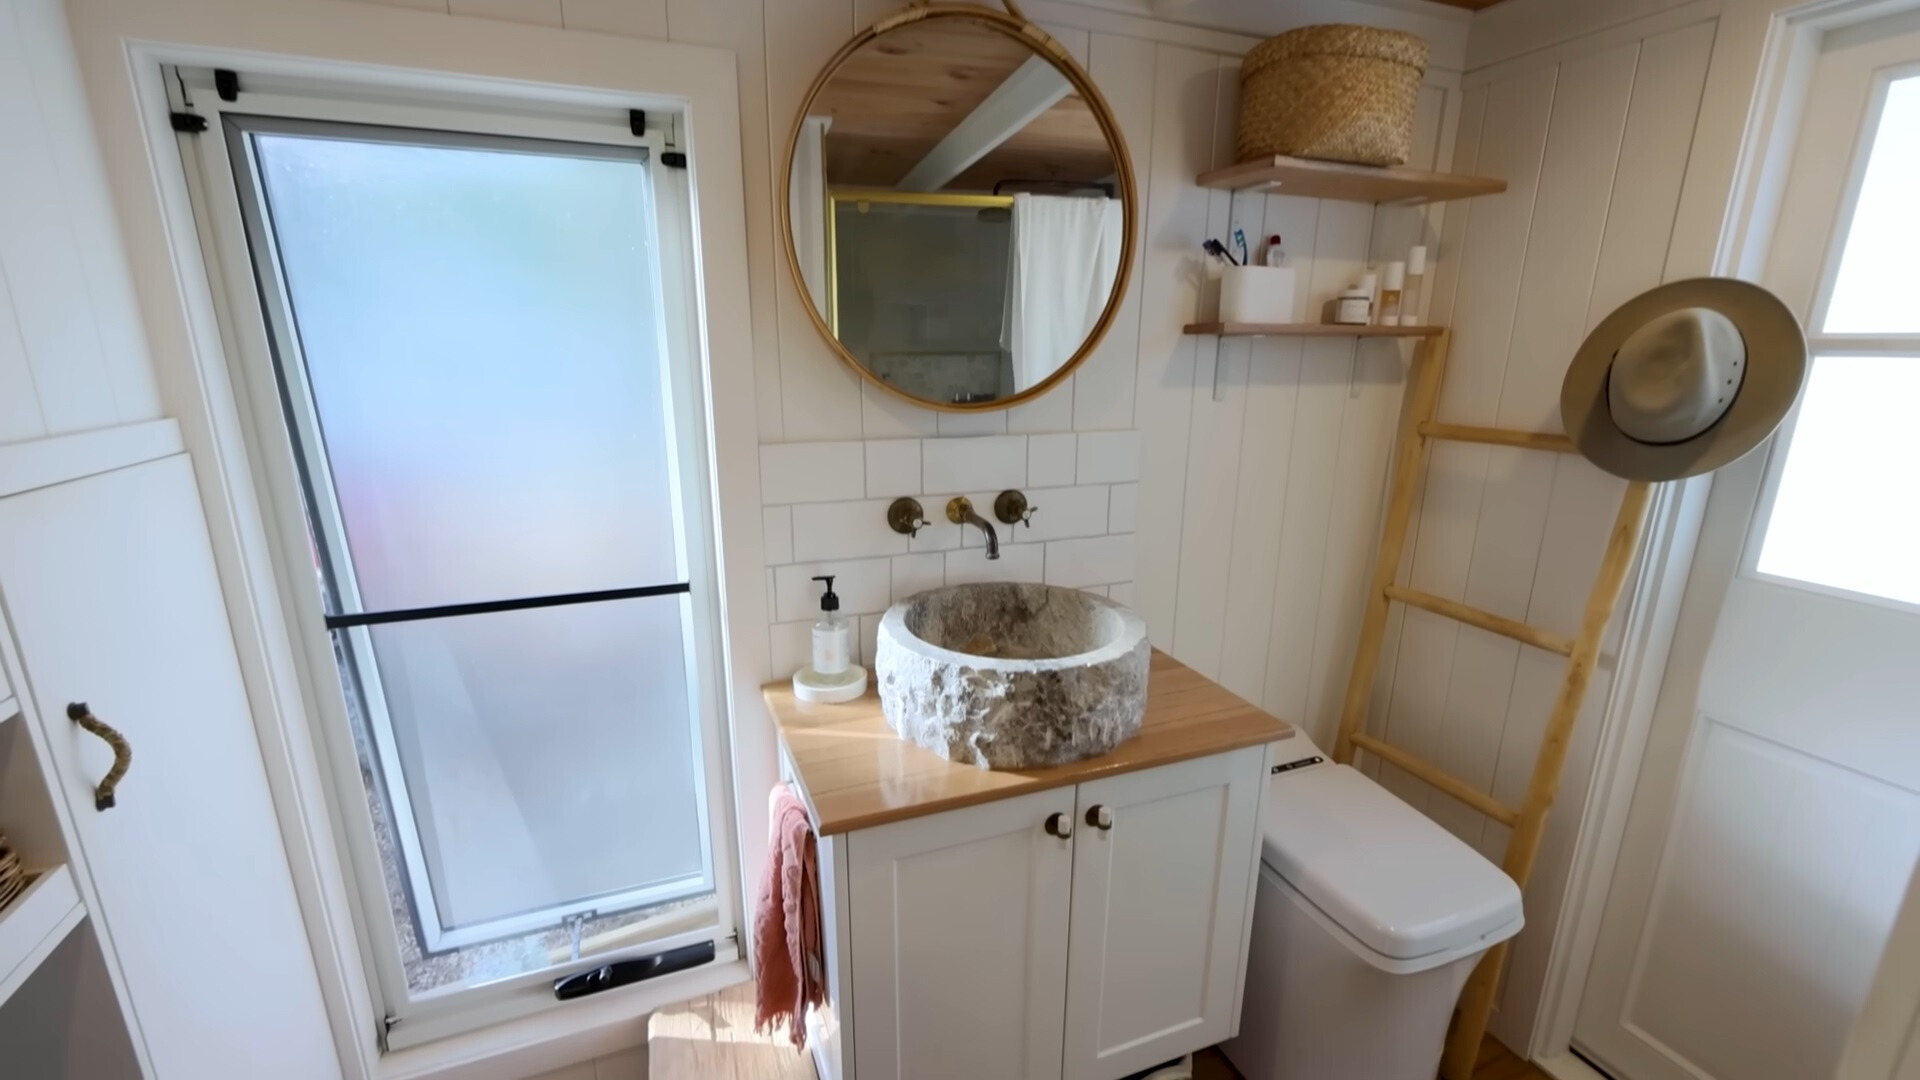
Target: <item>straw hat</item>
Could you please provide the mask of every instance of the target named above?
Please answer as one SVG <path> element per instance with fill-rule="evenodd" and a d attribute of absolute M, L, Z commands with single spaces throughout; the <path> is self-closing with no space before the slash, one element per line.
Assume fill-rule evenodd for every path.
<path fill-rule="evenodd" d="M 1773 433 L 1795 401 L 1806 378 L 1806 341 L 1794 314 L 1777 298 L 1757 285 L 1726 278 L 1699 278 L 1662 285 L 1633 298 L 1605 318 L 1585 339 L 1568 370 L 1562 387 L 1561 406 L 1565 429 L 1583 455 L 1608 472 L 1632 480 L 1665 481 L 1707 473 L 1743 457 Z"/>

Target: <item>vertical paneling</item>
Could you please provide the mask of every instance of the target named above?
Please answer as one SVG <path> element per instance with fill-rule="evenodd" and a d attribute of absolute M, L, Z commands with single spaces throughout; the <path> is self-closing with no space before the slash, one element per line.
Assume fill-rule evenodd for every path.
<path fill-rule="evenodd" d="M 803 299 L 782 264 L 769 283 L 776 299 L 777 329 L 783 438 L 794 441 L 857 438 L 862 434 L 862 394 L 859 377 L 847 369 L 815 331 Z M 766 84 L 771 138 L 768 181 L 773 200 L 786 200 L 786 192 L 779 189 L 779 177 L 786 161 L 792 125 L 804 93 L 822 66 L 857 28 L 852 0 L 771 0 L 764 5 Z"/>
<path fill-rule="evenodd" d="M 1228 587 L 1235 491 L 1242 462 L 1240 447 L 1246 403 L 1245 391 L 1252 340 L 1211 337 L 1196 341 L 1194 389 L 1191 397 L 1184 500 L 1177 580 L 1173 652 L 1208 677 L 1217 677 L 1221 656 L 1224 605 Z M 1207 235 L 1230 238 L 1236 228 L 1243 230 L 1254 253 L 1265 217 L 1263 196 L 1215 191 L 1210 192 Z M 1213 166 L 1233 162 L 1239 64 L 1234 60 L 1220 62 L 1213 124 Z"/>
<path fill-rule="evenodd" d="M 566 29 L 611 33 L 630 36 L 663 39 L 669 37 L 668 0 L 561 0 L 562 23 Z"/>
<path fill-rule="evenodd" d="M 1142 39 L 1099 33 L 1089 35 L 1088 70 L 1118 117 L 1139 188 L 1141 225 L 1135 241 L 1145 247 L 1147 210 L 1153 201 L 1149 173 L 1149 155 L 1154 143 L 1156 81 L 1147 74 L 1154 70 L 1155 45 Z M 1124 429 L 1134 427 L 1136 385 L 1143 304 L 1144 257 L 1137 259 L 1117 319 L 1097 349 L 1075 374 L 1073 427 L 1078 430 Z"/>
<path fill-rule="evenodd" d="M 731 49 L 735 53 L 739 86 L 743 174 L 754 356 L 758 432 L 763 443 L 784 437 L 778 322 L 776 310 L 776 283 L 787 276 L 773 201 L 775 140 L 782 139 L 792 116 L 773 117 L 769 99 L 763 0 L 667 0 L 666 21 L 672 40 Z M 738 312 L 709 312 L 708 319 L 740 317 Z"/>
<path fill-rule="evenodd" d="M 1135 403 L 1135 425 L 1143 434 L 1140 504 L 1151 509 L 1138 520 L 1138 576 L 1134 604 L 1146 619 L 1154 645 L 1173 647 L 1195 365 L 1196 338 L 1183 335 L 1181 328 L 1194 310 L 1203 263 L 1196 246 L 1209 225 L 1210 193 L 1192 181 L 1213 162 L 1220 68 L 1216 54 L 1160 45 L 1155 54 L 1154 133 L 1145 177 L 1150 191 L 1141 248 L 1142 275 L 1139 356 Z"/>
<path fill-rule="evenodd" d="M 160 409 L 129 274 L 60 5 L 42 0 L 0 8 L 0 96 L 22 105 L 10 134 L 5 167 L 0 167 L 0 443 L 154 418 Z"/>
<path fill-rule="evenodd" d="M 560 27 L 563 23 L 561 0 L 447 0 L 450 14 L 486 18 L 554 27 Z"/>

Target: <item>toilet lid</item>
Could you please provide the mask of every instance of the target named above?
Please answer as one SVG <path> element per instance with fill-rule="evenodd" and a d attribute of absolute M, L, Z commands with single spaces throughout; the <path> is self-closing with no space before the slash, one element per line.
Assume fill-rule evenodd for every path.
<path fill-rule="evenodd" d="M 1514 923 L 1521 915 L 1521 892 L 1502 871 L 1461 840 L 1351 767 L 1328 765 L 1285 772 L 1271 777 L 1265 805 L 1264 860 L 1273 870 L 1362 944 L 1391 959 L 1411 959 L 1465 946 Z"/>

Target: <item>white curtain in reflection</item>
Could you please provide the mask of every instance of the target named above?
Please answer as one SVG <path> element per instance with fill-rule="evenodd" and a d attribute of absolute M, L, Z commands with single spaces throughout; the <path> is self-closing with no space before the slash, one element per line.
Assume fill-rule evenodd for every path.
<path fill-rule="evenodd" d="M 1107 303 L 1120 262 L 1123 222 L 1123 203 L 1111 198 L 1046 196 L 1021 193 L 1014 196 L 1013 238 L 1005 344 L 1011 354 L 1017 392 L 1041 383 L 1073 355 L 1093 327 Z"/>
<path fill-rule="evenodd" d="M 831 117 L 809 116 L 802 122 L 793 153 L 792 182 L 789 194 L 789 220 L 802 276 L 816 309 L 824 314 L 827 310 L 827 258 L 826 225 L 828 210 L 828 194 L 824 161 L 824 136 L 831 123 Z"/>

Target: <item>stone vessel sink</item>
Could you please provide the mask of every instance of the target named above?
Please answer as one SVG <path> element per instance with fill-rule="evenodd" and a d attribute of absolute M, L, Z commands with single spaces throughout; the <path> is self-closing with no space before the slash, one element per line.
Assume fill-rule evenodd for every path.
<path fill-rule="evenodd" d="M 875 669 L 884 715 L 898 736 L 950 759 L 996 770 L 1053 766 L 1105 753 L 1140 730 L 1151 654 L 1144 622 L 1138 615 L 1102 597 L 1071 589 L 1033 584 L 985 583 L 953 586 L 921 593 L 892 606 L 879 625 Z"/>

